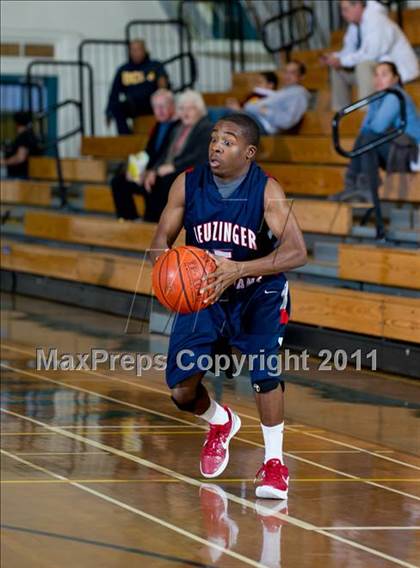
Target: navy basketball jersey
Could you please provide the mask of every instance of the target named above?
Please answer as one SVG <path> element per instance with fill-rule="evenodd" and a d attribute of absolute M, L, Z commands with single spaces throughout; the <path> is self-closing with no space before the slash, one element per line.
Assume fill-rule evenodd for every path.
<path fill-rule="evenodd" d="M 275 237 L 270 236 L 268 227 L 264 219 L 264 193 L 268 177 L 256 163 L 252 162 L 246 176 L 242 182 L 228 198 L 223 198 L 216 185 L 209 164 L 201 165 L 186 173 L 185 190 L 185 203 L 184 226 L 186 233 L 186 244 L 208 250 L 216 255 L 224 256 L 235 261 L 246 261 L 264 257 L 274 250 L 277 241 Z M 259 277 L 253 278 L 239 279 L 235 286 L 238 290 L 263 280 Z"/>

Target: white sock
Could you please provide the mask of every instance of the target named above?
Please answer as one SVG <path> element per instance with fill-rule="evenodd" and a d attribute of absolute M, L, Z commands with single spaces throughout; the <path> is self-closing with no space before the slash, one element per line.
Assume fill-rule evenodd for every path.
<path fill-rule="evenodd" d="M 226 423 L 230 419 L 225 409 L 214 400 L 210 398 L 210 405 L 206 412 L 200 415 L 196 415 L 200 418 L 211 424 L 216 425 L 221 425 Z"/>
<path fill-rule="evenodd" d="M 264 440 L 265 448 L 265 453 L 264 464 L 271 459 L 279 459 L 283 464 L 283 443 L 284 421 L 280 424 L 275 426 L 266 426 L 261 424 Z"/>

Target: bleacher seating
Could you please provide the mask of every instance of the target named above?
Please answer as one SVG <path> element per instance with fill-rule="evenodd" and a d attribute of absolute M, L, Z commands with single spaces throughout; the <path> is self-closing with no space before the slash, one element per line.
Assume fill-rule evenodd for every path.
<path fill-rule="evenodd" d="M 302 163 L 311 164 L 344 164 L 348 161 L 340 155 L 336 153 L 330 136 L 317 137 L 307 136 L 262 136 L 258 157 L 261 161 L 270 162 Z M 342 145 L 347 148 L 351 148 L 353 144 L 353 139 L 344 139 L 342 141 Z"/>
<path fill-rule="evenodd" d="M 62 164 L 63 177 L 65 181 L 72 182 L 80 182 L 78 181 L 103 183 L 107 178 L 107 167 L 105 161 L 85 158 L 65 158 L 61 160 Z M 53 157 L 44 156 L 40 157 L 32 157 L 29 161 L 29 178 L 47 180 L 57 180 L 57 172 L 56 161 Z"/>
<path fill-rule="evenodd" d="M 42 206 L 47 206 L 51 205 L 52 191 L 50 183 L 42 182 L 37 182 L 25 180 L 3 180 L 1 183 L 1 204 L 16 204 Z"/>
<path fill-rule="evenodd" d="M 85 185 L 83 191 L 83 205 L 85 211 L 92 212 L 110 213 L 115 214 L 115 209 L 111 191 L 109 185 Z M 144 198 L 140 195 L 133 195 L 138 213 L 141 217 L 144 213 L 145 207 Z"/>
<path fill-rule="evenodd" d="M 156 226 L 152 223 L 143 223 L 121 222 L 111 219 L 85 215 L 67 215 L 49 212 L 29 211 L 25 214 L 24 225 L 24 232 L 26 236 L 51 240 L 137 251 L 143 251 L 149 248 Z M 183 244 L 183 238 L 179 237 L 179 244 Z"/>
<path fill-rule="evenodd" d="M 136 136 L 128 135 L 115 137 L 82 137 L 81 154 L 83 156 L 90 156 L 98 158 L 117 160 L 125 160 L 131 154 L 135 154 L 144 148 L 147 141 L 147 137 L 143 135 Z"/>
<path fill-rule="evenodd" d="M 420 300 L 389 295 L 334 288 L 298 282 L 293 282 L 292 287 L 294 298 L 292 321 L 312 325 L 322 325 L 329 328 L 393 339 L 420 342 L 420 330 L 418 324 L 420 316 Z M 151 267 L 142 260 L 101 253 L 55 249 L 51 247 L 40 245 L 5 242 L 2 247 L 1 261 L 4 268 L 19 272 L 24 272 L 80 282 L 151 295 Z M 140 269 L 143 275 L 139 279 Z"/>
<path fill-rule="evenodd" d="M 335 164 L 345 164 L 346 160 L 336 153 L 330 136 L 262 136 L 261 141 L 261 146 L 258 159 L 269 162 L 281 162 Z M 92 137 L 83 139 L 82 154 L 110 160 L 117 160 L 131 153 L 144 149 L 147 139 L 145 135 L 137 135 L 132 137 L 132 144 L 123 146 L 126 137 Z M 352 138 L 343 138 L 343 145 L 351 148 L 353 142 Z"/>
<path fill-rule="evenodd" d="M 399 248 L 381 247 L 348 244 L 342 243 L 339 247 L 339 277 L 345 279 L 413 289 L 420 289 L 420 252 L 416 250 L 408 250 Z"/>
<path fill-rule="evenodd" d="M 321 261 L 316 285 L 309 272 L 297 271 L 297 279 L 291 282 L 293 301 L 292 322 L 396 340 L 420 342 L 420 299 L 403 295 L 420 289 L 420 254 L 401 245 L 400 238 L 396 246 L 378 247 L 370 235 L 356 238 L 354 231 L 357 214 L 367 206 L 326 201 L 326 197 L 342 189 L 346 160 L 335 152 L 331 139 L 330 93 L 327 70 L 319 65 L 320 50 L 292 53 L 309 67 L 305 85 L 315 92 L 315 108 L 307 113 L 295 134 L 263 138 L 258 158 L 262 167 L 282 185 L 307 240 L 310 253 L 309 265 L 319 262 L 313 253 L 319 244 L 334 247 L 338 258 L 325 262 L 330 271 L 324 275 Z M 1 203 L 39 208 L 25 210 L 21 243 L 8 233 L 2 247 L 2 264 L 4 269 L 132 292 L 136 291 L 147 296 L 151 294 L 151 267 L 143 262 L 144 252 L 149 248 L 156 226 L 150 223 L 119 222 L 110 217 L 114 209 L 109 183 L 111 162 L 123 160 L 144 148 L 149 133 L 154 124 L 154 117 L 148 116 L 135 120 L 133 136 L 103 137 L 83 137 L 81 147 L 81 158 L 62 159 L 65 183 L 75 184 L 83 211 L 67 215 L 52 211 L 52 183 L 57 181 L 56 161 L 50 157 L 30 158 L 30 181 L 7 181 L 2 184 Z M 380 195 L 390 209 L 402 206 L 419 219 L 420 175 L 393 174 L 380 189 Z M 256 73 L 238 73 L 233 75 L 233 88 L 228 92 L 203 94 L 208 106 L 223 106 L 227 96 L 243 99 L 255 83 Z M 351 148 L 363 118 L 363 113 L 355 113 L 343 121 L 341 131 L 346 147 Z M 420 10 L 412 10 L 406 22 L 406 32 L 413 42 Z M 420 105 L 420 80 L 406 86 L 407 91 Z M 342 33 L 333 33 L 332 46 L 341 44 Z M 142 214 L 144 207 L 143 198 L 135 196 L 138 212 Z M 412 228 L 411 233 L 419 241 L 419 233 Z M 185 238 L 182 234 L 176 244 L 182 244 Z"/>

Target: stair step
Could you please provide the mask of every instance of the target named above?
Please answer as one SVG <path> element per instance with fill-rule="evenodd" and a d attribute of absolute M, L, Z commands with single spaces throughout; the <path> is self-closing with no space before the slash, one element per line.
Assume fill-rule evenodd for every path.
<path fill-rule="evenodd" d="M 412 228 L 412 212 L 408 210 L 404 209 L 395 209 L 395 208 L 391 210 L 390 219 L 390 226 L 391 230 L 408 229 Z"/>
<path fill-rule="evenodd" d="M 338 256 L 338 243 L 333 242 L 319 241 L 315 241 L 313 251 L 314 260 L 320 262 L 337 262 Z"/>

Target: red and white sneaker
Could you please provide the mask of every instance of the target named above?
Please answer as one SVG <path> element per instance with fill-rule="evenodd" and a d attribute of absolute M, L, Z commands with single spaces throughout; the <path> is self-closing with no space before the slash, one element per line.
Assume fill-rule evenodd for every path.
<path fill-rule="evenodd" d="M 257 514 L 263 525 L 267 530 L 267 531 L 272 533 L 278 531 L 283 526 L 287 524 L 286 520 L 277 515 L 278 512 L 282 515 L 288 515 L 287 501 L 285 500 L 268 501 L 261 499 L 256 501 L 255 508 Z"/>
<path fill-rule="evenodd" d="M 228 502 L 226 494 L 222 488 L 215 484 L 202 484 L 200 487 L 200 500 L 204 526 L 207 537 L 210 542 L 219 546 L 215 547 L 208 547 L 207 551 L 210 556 L 212 563 L 217 562 L 224 552 L 223 548 L 229 550 L 236 544 L 239 532 L 238 524 L 228 516 Z"/>
<path fill-rule="evenodd" d="M 200 471 L 203 476 L 207 478 L 213 478 L 219 476 L 225 469 L 229 460 L 229 444 L 232 437 L 239 431 L 241 424 L 241 419 L 226 406 L 224 407 L 230 419 L 223 425 L 211 425 L 202 449 L 200 459 Z"/>
<path fill-rule="evenodd" d="M 278 459 L 271 459 L 263 465 L 257 472 L 255 481 L 256 485 L 256 496 L 259 498 L 278 499 L 287 500 L 289 476 L 288 468 Z"/>

